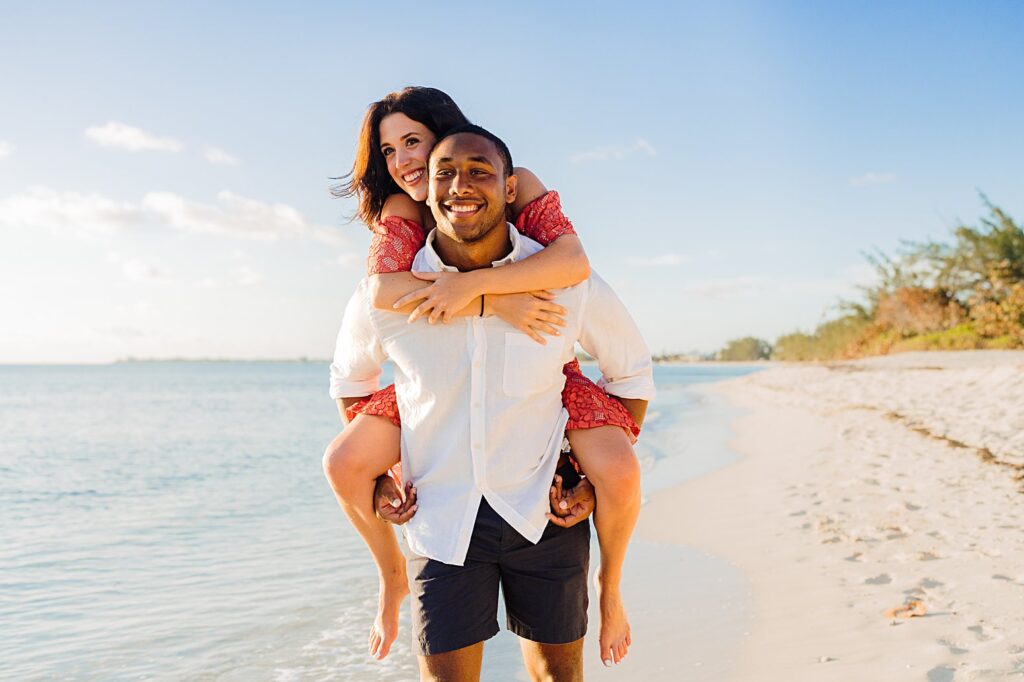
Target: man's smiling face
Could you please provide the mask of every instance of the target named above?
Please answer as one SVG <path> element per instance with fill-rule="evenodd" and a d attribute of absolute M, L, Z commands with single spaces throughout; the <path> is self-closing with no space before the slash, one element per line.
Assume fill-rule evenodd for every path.
<path fill-rule="evenodd" d="M 472 243 L 481 239 L 497 226 L 505 227 L 506 207 L 515 200 L 516 177 L 506 173 L 501 155 L 492 141 L 475 133 L 459 133 L 442 139 L 432 151 L 429 164 L 430 179 L 428 201 L 440 232 L 459 243 Z"/>

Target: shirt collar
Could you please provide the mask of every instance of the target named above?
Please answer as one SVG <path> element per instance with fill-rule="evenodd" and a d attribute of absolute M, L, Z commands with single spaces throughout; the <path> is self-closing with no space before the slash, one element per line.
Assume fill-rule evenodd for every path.
<path fill-rule="evenodd" d="M 426 263 L 432 271 L 443 272 L 458 272 L 457 268 L 445 264 L 435 250 L 434 243 L 437 231 L 436 226 L 428 235 L 423 249 Z M 491 263 L 491 267 L 499 267 L 522 259 L 523 243 L 521 235 L 511 223 L 506 222 L 512 248 L 508 255 Z"/>

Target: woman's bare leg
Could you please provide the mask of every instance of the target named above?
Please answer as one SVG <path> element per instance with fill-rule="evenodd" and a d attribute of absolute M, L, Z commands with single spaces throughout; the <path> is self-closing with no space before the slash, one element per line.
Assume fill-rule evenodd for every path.
<path fill-rule="evenodd" d="M 620 661 L 626 654 L 631 641 L 629 625 L 621 595 L 621 582 L 622 568 L 628 544 L 639 514 L 641 498 L 640 489 L 640 466 L 628 437 L 623 429 L 615 426 L 604 426 L 595 428 L 568 431 L 567 435 L 574 454 L 595 489 L 596 503 L 594 518 L 601 554 L 596 583 L 600 601 L 601 624 L 600 628 L 600 648 L 602 661 L 607 665 Z"/>
<path fill-rule="evenodd" d="M 342 508 L 371 551 L 379 572 L 379 599 L 378 610 L 368 643 L 369 653 L 380 660 L 386 656 L 397 636 L 399 612 L 402 600 L 409 594 L 405 560 L 391 526 L 375 516 L 373 501 L 376 478 L 398 462 L 400 455 L 400 430 L 388 418 L 380 416 L 357 415 L 328 446 L 323 459 L 325 474 Z"/>

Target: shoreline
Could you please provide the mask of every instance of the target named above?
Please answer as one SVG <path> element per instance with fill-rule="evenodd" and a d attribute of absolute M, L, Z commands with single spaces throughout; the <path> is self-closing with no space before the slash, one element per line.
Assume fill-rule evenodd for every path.
<path fill-rule="evenodd" d="M 641 517 L 636 536 L 648 542 L 707 551 L 735 566 L 751 585 L 751 627 L 738 646 L 733 670 L 726 676 L 711 676 L 683 668 L 688 680 L 921 680 L 986 679 L 1024 674 L 1024 548 L 1021 485 L 1009 467 L 991 465 L 972 451 L 988 450 L 1000 461 L 1016 463 L 1024 427 L 1012 406 L 1024 404 L 1024 353 L 979 354 L 930 352 L 813 366 L 785 365 L 714 385 L 711 389 L 745 411 L 732 425 L 731 449 L 742 456 L 738 461 L 652 496 Z M 884 612 L 917 601 L 924 617 L 890 618 Z M 663 652 L 666 664 L 679 658 L 679 649 Z"/>

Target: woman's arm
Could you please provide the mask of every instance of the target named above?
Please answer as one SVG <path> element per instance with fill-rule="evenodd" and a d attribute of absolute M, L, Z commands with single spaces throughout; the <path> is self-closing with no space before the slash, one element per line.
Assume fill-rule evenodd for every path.
<path fill-rule="evenodd" d="M 525 222 L 527 233 L 545 244 L 545 249 L 523 260 L 500 268 L 488 268 L 466 273 L 417 273 L 417 277 L 434 283 L 392 302 L 401 308 L 410 303 L 419 302 L 411 319 L 429 313 L 431 322 L 450 320 L 457 312 L 466 307 L 472 308 L 471 302 L 482 294 L 502 294 L 568 287 L 584 281 L 590 274 L 589 263 L 581 242 L 562 213 L 556 197 L 543 208 L 520 218 L 520 213 L 538 199 L 547 194 L 547 189 L 535 174 L 527 169 L 517 167 L 517 197 L 512 209 L 522 230 Z M 555 224 L 561 229 L 545 231 L 540 234 L 529 232 L 532 220 L 542 223 L 556 216 Z M 384 309 L 388 301 L 382 298 L 373 304 Z M 550 242 L 546 239 L 549 235 L 555 238 Z"/>

